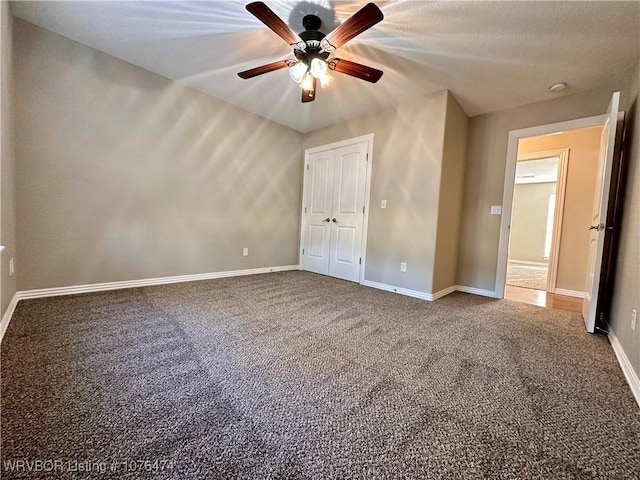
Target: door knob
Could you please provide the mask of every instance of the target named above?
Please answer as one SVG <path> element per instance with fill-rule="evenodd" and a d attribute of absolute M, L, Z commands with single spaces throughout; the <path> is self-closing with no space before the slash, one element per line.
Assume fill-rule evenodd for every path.
<path fill-rule="evenodd" d="M 337 223 L 338 223 L 338 221 L 335 217 L 334 219 L 333 217 L 332 222 Z"/>
<path fill-rule="evenodd" d="M 330 222 L 330 218 L 329 217 L 325 218 L 322 222 L 326 222 L 326 223 Z"/>

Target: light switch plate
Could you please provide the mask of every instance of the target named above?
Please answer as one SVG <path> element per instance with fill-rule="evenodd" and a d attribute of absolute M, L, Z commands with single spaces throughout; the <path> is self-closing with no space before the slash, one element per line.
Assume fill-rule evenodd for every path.
<path fill-rule="evenodd" d="M 491 215 L 499 215 L 502 213 L 502 209 L 501 205 L 492 205 L 491 208 L 491 212 L 490 210 Z"/>
<path fill-rule="evenodd" d="M 386 200 L 382 200 L 381 203 L 381 208 L 385 209 L 387 206 L 387 202 Z"/>

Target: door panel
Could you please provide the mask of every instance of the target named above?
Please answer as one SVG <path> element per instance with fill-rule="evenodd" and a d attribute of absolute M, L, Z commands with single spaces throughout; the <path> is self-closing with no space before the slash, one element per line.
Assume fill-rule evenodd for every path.
<path fill-rule="evenodd" d="M 339 152 L 336 164 L 336 175 L 339 183 L 339 187 L 336 192 L 337 197 L 336 214 L 356 214 L 358 209 L 361 207 L 358 196 L 358 187 L 360 167 L 360 152 L 347 152 L 341 156 Z"/>
<path fill-rule="evenodd" d="M 308 255 L 313 258 L 321 260 L 327 256 L 328 252 L 326 252 L 325 243 L 324 239 L 326 230 L 326 224 L 324 225 L 310 225 L 309 230 L 309 234 Z"/>
<path fill-rule="evenodd" d="M 585 293 L 582 312 L 587 330 L 592 333 L 595 331 L 597 301 L 599 289 L 599 282 L 602 263 L 605 231 L 605 224 L 607 213 L 615 143 L 620 93 L 615 91 L 611 99 L 601 139 L 595 196 L 590 229 L 590 239 L 587 266 L 587 276 L 585 284 Z"/>
<path fill-rule="evenodd" d="M 346 146 L 335 150 L 333 218 L 334 228 L 329 265 L 329 275 L 351 281 L 359 281 L 360 275 L 360 264 L 365 194 L 367 155 L 367 142 Z"/>
<path fill-rule="evenodd" d="M 355 264 L 355 259 L 353 255 L 355 250 L 356 228 L 351 227 L 336 226 L 336 248 L 335 261 L 340 263 Z"/>
<path fill-rule="evenodd" d="M 307 197 L 303 213 L 303 229 L 301 265 L 303 269 L 322 274 L 328 274 L 329 264 L 331 225 L 331 218 L 333 187 L 332 179 L 335 159 L 335 151 L 325 151 L 310 155 L 308 159 L 306 181 L 308 187 L 306 193 Z"/>

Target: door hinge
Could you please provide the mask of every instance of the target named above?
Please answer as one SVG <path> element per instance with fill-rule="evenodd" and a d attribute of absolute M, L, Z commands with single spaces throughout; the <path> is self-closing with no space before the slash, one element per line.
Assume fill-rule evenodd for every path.
<path fill-rule="evenodd" d="M 302 255 L 304 255 L 305 251 L 303 247 L 302 251 Z"/>
<path fill-rule="evenodd" d="M 363 215 L 365 212 L 365 206 L 363 206 Z"/>
<path fill-rule="evenodd" d="M 306 170 L 309 171 L 309 164 L 306 165 Z"/>
<path fill-rule="evenodd" d="M 307 207 L 304 207 L 304 212 L 306 215 L 307 211 Z"/>
<path fill-rule="evenodd" d="M 369 159 L 369 155 L 367 152 L 366 157 L 366 161 L 370 160 Z"/>
<path fill-rule="evenodd" d="M 362 259 L 360 256 L 359 262 L 360 266 L 362 263 Z"/>

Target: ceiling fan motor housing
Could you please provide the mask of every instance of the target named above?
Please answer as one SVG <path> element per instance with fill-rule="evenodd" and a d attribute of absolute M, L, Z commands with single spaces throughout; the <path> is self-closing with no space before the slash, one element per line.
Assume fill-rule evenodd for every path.
<path fill-rule="evenodd" d="M 321 41 L 326 35 L 318 30 L 321 24 L 321 19 L 315 15 L 306 15 L 303 19 L 303 25 L 305 30 L 298 35 L 306 43 L 306 51 L 298 49 L 294 49 L 294 54 L 297 59 L 308 64 L 315 58 L 319 58 L 325 60 L 329 57 L 330 53 L 328 52 L 321 51 Z"/>

